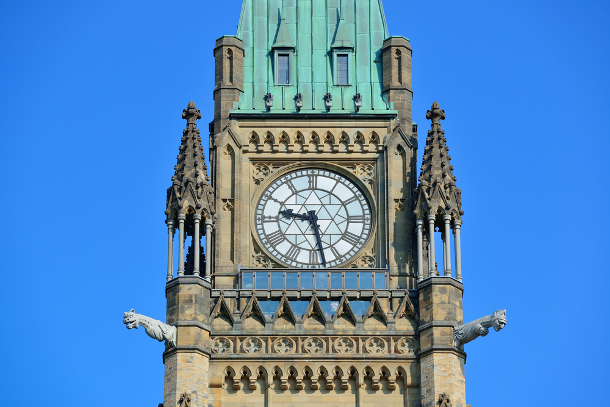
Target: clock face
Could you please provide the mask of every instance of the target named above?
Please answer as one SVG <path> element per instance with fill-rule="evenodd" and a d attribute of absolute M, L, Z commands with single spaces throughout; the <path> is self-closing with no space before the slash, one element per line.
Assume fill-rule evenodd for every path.
<path fill-rule="evenodd" d="M 332 171 L 317 169 L 291 171 L 274 181 L 263 193 L 256 207 L 255 223 L 258 236 L 267 251 L 280 262 L 291 267 L 316 268 L 335 267 L 349 260 L 363 247 L 371 232 L 371 210 L 365 195 L 353 182 L 341 175 Z"/>

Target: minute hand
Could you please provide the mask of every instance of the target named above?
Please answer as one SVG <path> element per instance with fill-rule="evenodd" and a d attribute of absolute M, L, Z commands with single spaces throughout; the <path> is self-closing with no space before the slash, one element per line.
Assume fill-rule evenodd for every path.
<path fill-rule="evenodd" d="M 308 212 L 309 214 L 309 219 L 311 223 L 312 228 L 313 228 L 317 243 L 320 253 L 323 266 L 326 267 L 326 264 L 325 257 L 319 232 L 319 226 L 317 225 L 317 221 L 318 219 L 316 215 L 314 210 Z"/>

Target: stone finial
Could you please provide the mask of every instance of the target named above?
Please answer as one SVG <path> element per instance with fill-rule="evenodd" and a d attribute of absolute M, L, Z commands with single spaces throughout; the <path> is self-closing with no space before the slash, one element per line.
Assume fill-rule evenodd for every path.
<path fill-rule="evenodd" d="M 445 114 L 444 110 L 441 110 L 439 105 L 437 101 L 434 101 L 430 110 L 428 110 L 426 115 L 426 119 L 431 120 L 432 120 L 432 124 L 440 124 L 440 120 L 444 120 L 445 118 Z"/>
<path fill-rule="evenodd" d="M 167 219 L 173 219 L 178 212 L 186 212 L 190 206 L 196 214 L 202 215 L 207 219 L 212 218 L 215 212 L 214 190 L 209 184 L 209 178 L 201 141 L 200 132 L 197 128 L 196 121 L 201 118 L 201 112 L 196 107 L 195 102 L 189 101 L 187 108 L 183 110 L 182 118 L 187 120 L 187 125 L 182 137 L 174 175 L 172 179 L 172 186 L 168 188 L 166 210 Z"/>
<path fill-rule="evenodd" d="M 188 104 L 187 109 L 184 109 L 182 114 L 182 118 L 187 120 L 187 126 L 189 125 L 193 125 L 194 127 L 192 128 L 196 129 L 196 120 L 201 119 L 201 113 L 199 109 L 197 109 L 195 103 L 191 100 Z"/>

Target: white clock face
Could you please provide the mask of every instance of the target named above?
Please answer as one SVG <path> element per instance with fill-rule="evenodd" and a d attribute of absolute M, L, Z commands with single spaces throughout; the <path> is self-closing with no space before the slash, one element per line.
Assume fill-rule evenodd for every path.
<path fill-rule="evenodd" d="M 332 171 L 317 169 L 291 171 L 274 181 L 263 193 L 256 207 L 255 223 L 258 236 L 266 250 L 281 263 L 292 267 L 313 268 L 336 267 L 350 260 L 363 247 L 371 232 L 371 210 L 365 195 L 353 182 L 341 175 Z"/>

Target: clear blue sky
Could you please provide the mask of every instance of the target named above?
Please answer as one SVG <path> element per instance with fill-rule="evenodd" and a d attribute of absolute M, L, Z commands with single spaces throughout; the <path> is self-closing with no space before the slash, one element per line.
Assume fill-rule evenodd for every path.
<path fill-rule="evenodd" d="M 0 13 L 0 137 L 3 228 L 1 237 L 3 277 L 0 304 L 4 317 L 0 397 L 3 405 L 88 406 L 155 406 L 163 400 L 163 345 L 147 337 L 143 330 L 128 331 L 122 323 L 122 313 L 130 309 L 164 320 L 165 312 L 166 227 L 164 221 L 165 190 L 169 185 L 184 123 L 180 116 L 191 97 L 202 111 L 201 132 L 213 117 L 213 43 L 218 36 L 235 33 L 242 0 L 188 2 L 147 1 L 61 2 L 6 1 Z M 424 117 L 435 97 L 446 112 L 445 129 L 465 210 L 462 240 L 465 320 L 471 320 L 506 307 L 508 326 L 466 346 L 467 401 L 475 407 L 605 405 L 609 361 L 607 310 L 610 305 L 608 254 L 608 152 L 610 4 L 603 1 L 424 2 L 384 0 L 390 34 L 409 37 L 413 48 L 414 118 L 423 136 L 430 124 Z"/>

